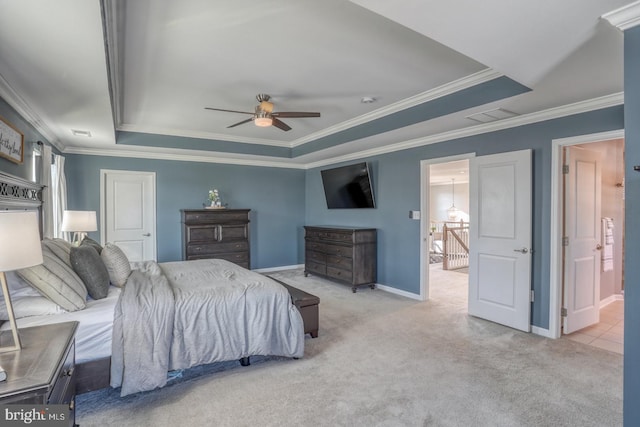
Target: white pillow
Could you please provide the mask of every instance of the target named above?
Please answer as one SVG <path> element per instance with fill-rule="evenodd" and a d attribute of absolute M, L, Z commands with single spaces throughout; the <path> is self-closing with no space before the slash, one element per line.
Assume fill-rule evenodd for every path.
<path fill-rule="evenodd" d="M 73 311 L 84 309 L 88 292 L 84 284 L 78 275 L 74 272 L 72 268 L 59 258 L 48 248 L 43 243 L 42 247 L 43 259 L 43 264 L 18 270 L 18 274 L 50 300 L 57 304 L 66 310 Z"/>
<path fill-rule="evenodd" d="M 15 319 L 32 316 L 64 313 L 66 311 L 59 306 L 42 295 L 13 271 L 5 273 L 11 298 Z M 0 303 L 0 321 L 9 321 L 5 303 L 2 300 Z M 0 299 L 2 294 L 0 287 Z"/>
<path fill-rule="evenodd" d="M 106 243 L 100 255 L 108 271 L 111 284 L 118 287 L 123 287 L 131 273 L 131 267 L 127 257 L 121 249 L 117 245 L 110 243 Z"/>

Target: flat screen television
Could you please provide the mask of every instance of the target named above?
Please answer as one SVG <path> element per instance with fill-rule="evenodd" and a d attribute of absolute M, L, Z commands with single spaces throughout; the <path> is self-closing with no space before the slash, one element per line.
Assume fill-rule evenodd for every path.
<path fill-rule="evenodd" d="M 321 172 L 324 190 L 328 209 L 374 208 L 375 206 L 373 191 L 367 162 L 354 164 L 330 169 L 322 170 Z"/>

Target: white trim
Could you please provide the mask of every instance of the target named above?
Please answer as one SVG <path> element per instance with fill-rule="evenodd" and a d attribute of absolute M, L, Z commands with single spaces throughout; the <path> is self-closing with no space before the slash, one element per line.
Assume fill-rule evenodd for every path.
<path fill-rule="evenodd" d="M 260 273 L 265 273 L 283 271 L 304 268 L 304 264 L 299 264 L 297 265 L 282 266 L 274 267 L 257 269 L 251 270 Z"/>
<path fill-rule="evenodd" d="M 29 105 L 8 83 L 0 74 L 0 97 L 4 99 L 13 109 L 32 126 L 57 149 L 62 152 L 66 146 L 55 136 L 55 134 Z"/>
<path fill-rule="evenodd" d="M 263 156 L 240 155 L 241 157 L 224 157 L 230 155 L 227 153 L 221 153 L 206 151 L 201 151 L 145 147 L 141 148 L 136 146 L 121 146 L 117 149 L 107 148 L 95 148 L 71 147 L 64 151 L 65 154 L 74 154 L 147 159 L 209 163 L 228 164 L 296 169 L 306 169 L 305 165 L 301 164 L 290 163 L 286 161 L 291 159 L 277 160 L 262 160 Z"/>
<path fill-rule="evenodd" d="M 421 160 L 420 165 L 420 240 L 420 298 L 424 301 L 429 300 L 430 293 L 429 290 L 429 250 L 428 246 L 429 238 L 430 210 L 429 202 L 430 196 L 430 166 L 434 164 L 448 163 L 455 161 L 471 159 L 476 156 L 475 152 L 451 156 Z"/>
<path fill-rule="evenodd" d="M 106 148 L 70 147 L 60 151 L 64 153 L 103 156 L 185 161 L 194 162 L 231 164 L 257 166 L 303 169 L 307 169 L 399 151 L 440 142 L 501 130 L 586 112 L 618 105 L 624 102 L 623 93 L 618 93 L 560 107 L 554 108 L 499 121 L 441 133 L 359 152 L 310 163 L 296 163 L 296 159 L 271 157 L 265 156 L 252 156 L 242 154 L 187 150 L 172 148 L 141 147 L 119 145 L 115 148 L 110 147 Z M 272 160 L 262 160 L 266 158 Z"/>
<path fill-rule="evenodd" d="M 423 137 L 395 144 L 391 144 L 381 147 L 316 162 L 306 164 L 307 169 L 345 161 L 384 154 L 436 143 L 502 130 L 582 113 L 624 104 L 623 92 L 614 94 L 536 112 L 498 121 Z"/>
<path fill-rule="evenodd" d="M 562 187 L 562 148 L 566 146 L 624 138 L 624 130 L 613 131 L 569 137 L 552 140 L 551 185 L 550 216 L 550 253 L 549 257 L 550 273 L 549 281 L 550 285 L 549 312 L 549 328 L 550 338 L 559 338 L 561 334 L 562 319 L 560 313 L 562 302 L 562 241 L 561 237 L 562 213 L 561 205 Z"/>
<path fill-rule="evenodd" d="M 351 128 L 424 103 L 428 102 L 495 79 L 504 75 L 492 69 L 488 68 L 416 95 L 402 100 L 336 125 L 300 138 L 292 142 L 291 147 L 295 147 Z"/>
<path fill-rule="evenodd" d="M 602 18 L 608 21 L 612 25 L 623 31 L 634 27 L 640 24 L 640 1 L 636 1 L 636 2 L 629 4 L 602 15 Z"/>
<path fill-rule="evenodd" d="M 130 124 L 118 124 L 118 130 L 121 131 L 133 132 L 167 136 L 172 136 L 192 138 L 214 140 L 225 142 L 231 142 L 272 146 L 287 148 L 291 148 L 290 142 L 257 138 L 241 137 L 225 134 L 218 134 L 210 132 L 156 127 L 152 126 L 138 126 Z"/>
<path fill-rule="evenodd" d="M 599 308 L 601 309 L 606 306 L 616 301 L 624 301 L 624 295 L 622 294 L 613 294 L 608 297 L 604 299 L 603 298 L 600 302 Z"/>
<path fill-rule="evenodd" d="M 410 292 L 398 289 L 390 286 L 378 284 L 376 284 L 376 287 L 382 291 L 398 295 L 415 300 L 422 301 L 422 297 L 420 295 Z"/>
<path fill-rule="evenodd" d="M 555 338 L 549 329 L 546 329 L 532 325 L 531 326 L 531 333 L 544 337 L 549 338 Z"/>

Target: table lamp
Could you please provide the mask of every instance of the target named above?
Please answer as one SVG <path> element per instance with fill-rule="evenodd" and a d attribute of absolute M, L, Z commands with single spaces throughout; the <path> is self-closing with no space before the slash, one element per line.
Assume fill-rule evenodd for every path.
<path fill-rule="evenodd" d="M 63 219 L 61 227 L 61 231 L 66 232 L 73 232 L 72 244 L 79 245 L 89 231 L 97 231 L 96 211 L 85 211 L 65 210 L 63 213 Z"/>
<path fill-rule="evenodd" d="M 0 280 L 5 303 L 13 337 L 13 346 L 0 347 L 0 353 L 22 349 L 12 304 L 6 279 L 5 272 L 29 267 L 43 263 L 43 257 L 42 253 L 37 215 L 35 211 L 1 211 L 0 216 Z"/>

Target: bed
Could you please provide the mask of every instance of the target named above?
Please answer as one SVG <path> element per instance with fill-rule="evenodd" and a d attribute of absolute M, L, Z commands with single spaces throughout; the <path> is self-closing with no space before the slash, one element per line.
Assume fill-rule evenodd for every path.
<path fill-rule="evenodd" d="M 99 297 L 91 298 L 97 291 L 90 286 L 80 286 L 86 278 L 83 269 L 78 270 L 76 278 L 67 278 L 68 270 L 77 267 L 72 255 L 70 261 L 64 260 L 67 243 L 59 239 L 43 239 L 44 264 L 33 271 L 12 273 L 7 276 L 19 328 L 75 320 L 79 322 L 76 338 L 77 388 L 79 393 L 109 386 L 120 387 L 122 396 L 166 385 L 168 371 L 222 361 L 235 360 L 247 361 L 252 355 L 271 355 L 300 358 L 304 351 L 304 328 L 302 318 L 292 302 L 288 291 L 276 281 L 223 260 L 204 260 L 163 263 L 128 263 L 115 245 L 105 245 L 99 258 L 105 265 L 109 278 L 106 290 L 101 288 Z M 19 191 L 10 190 L 9 201 L 0 193 L 0 207 L 4 209 L 39 209 L 40 192 L 31 189 L 28 201 L 16 199 L 14 195 L 21 194 L 24 185 L 35 186 L 10 176 L 10 185 L 20 187 Z M 104 253 L 119 252 L 116 265 Z M 8 178 L 0 174 L 0 187 Z M 99 251 L 83 249 L 84 253 Z M 1 328 L 9 327 L 5 321 Z"/>

